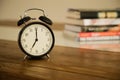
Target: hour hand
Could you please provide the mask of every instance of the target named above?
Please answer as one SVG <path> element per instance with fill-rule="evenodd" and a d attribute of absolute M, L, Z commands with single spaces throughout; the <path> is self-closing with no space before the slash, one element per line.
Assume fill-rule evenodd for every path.
<path fill-rule="evenodd" d="M 34 47 L 37 41 L 36 39 L 32 46 L 32 49 Z"/>

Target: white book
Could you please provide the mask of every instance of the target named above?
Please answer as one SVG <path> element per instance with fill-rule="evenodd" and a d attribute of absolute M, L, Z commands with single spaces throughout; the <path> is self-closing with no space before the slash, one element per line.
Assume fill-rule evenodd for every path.
<path fill-rule="evenodd" d="M 116 36 L 118 35 L 114 36 L 104 36 L 92 37 L 80 37 L 80 41 L 98 41 L 111 40 L 119 40 L 120 38 L 120 36 Z"/>
<path fill-rule="evenodd" d="M 76 32 L 82 32 L 82 27 L 77 25 L 75 25 L 65 24 L 64 27 L 65 30 Z"/>
<path fill-rule="evenodd" d="M 65 24 L 66 23 L 67 24 L 71 24 L 85 26 L 94 26 L 107 25 L 119 25 L 120 23 L 120 18 L 112 19 L 76 19 L 66 18 Z"/>

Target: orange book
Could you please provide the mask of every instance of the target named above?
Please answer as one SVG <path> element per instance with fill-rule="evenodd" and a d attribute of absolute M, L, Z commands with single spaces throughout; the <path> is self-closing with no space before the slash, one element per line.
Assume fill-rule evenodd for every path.
<path fill-rule="evenodd" d="M 94 37 L 107 36 L 120 36 L 120 32 L 80 32 L 79 35 L 79 37 Z"/>

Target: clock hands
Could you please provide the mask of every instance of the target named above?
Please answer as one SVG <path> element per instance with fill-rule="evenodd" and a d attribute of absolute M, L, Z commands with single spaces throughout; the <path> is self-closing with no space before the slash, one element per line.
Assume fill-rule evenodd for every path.
<path fill-rule="evenodd" d="M 33 44 L 31 50 L 33 48 L 38 40 L 37 33 L 37 26 L 35 29 L 36 35 L 35 42 Z"/>
<path fill-rule="evenodd" d="M 37 31 L 37 27 L 35 28 L 36 34 L 36 39 L 38 42 Z"/>
<path fill-rule="evenodd" d="M 32 48 L 33 48 L 37 41 L 36 39 L 32 46 Z"/>

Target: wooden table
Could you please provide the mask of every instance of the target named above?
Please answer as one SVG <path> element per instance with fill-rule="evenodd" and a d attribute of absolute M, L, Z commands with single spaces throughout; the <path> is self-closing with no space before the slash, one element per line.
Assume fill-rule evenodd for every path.
<path fill-rule="evenodd" d="M 10 41 L 0 40 L 0 80 L 120 80 L 120 53 L 114 52 L 103 51 L 86 49 L 78 48 L 65 47 L 59 46 L 55 46 L 50 54 L 50 59 L 48 59 L 45 57 L 41 59 L 29 59 L 23 60 L 24 55 L 19 48 L 17 42 L 13 41 Z"/>

